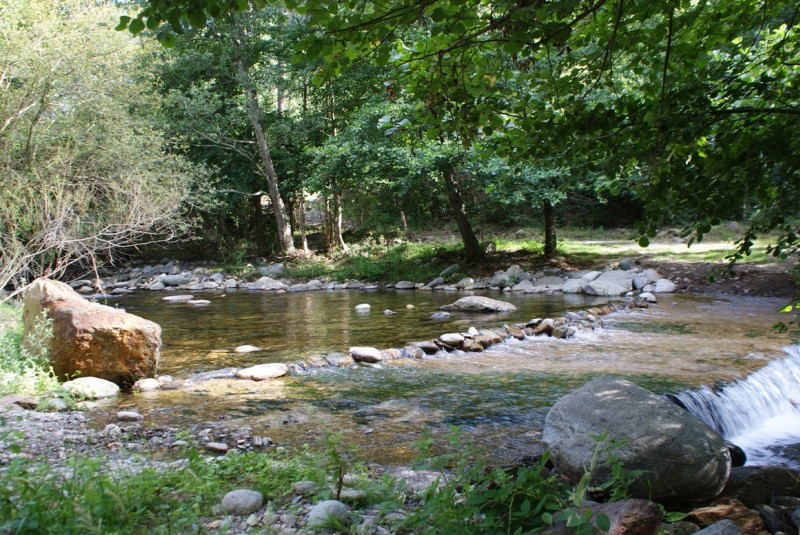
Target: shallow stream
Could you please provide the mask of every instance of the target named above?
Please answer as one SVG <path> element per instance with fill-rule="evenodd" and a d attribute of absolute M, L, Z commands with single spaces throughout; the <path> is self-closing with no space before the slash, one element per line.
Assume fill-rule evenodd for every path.
<path fill-rule="evenodd" d="M 790 339 L 773 331 L 772 325 L 782 319 L 776 311 L 785 303 L 779 299 L 675 296 L 659 296 L 659 303 L 648 309 L 618 312 L 604 318 L 605 328 L 568 340 L 539 337 L 496 345 L 482 353 L 443 353 L 418 361 L 400 360 L 376 366 L 322 370 L 262 383 L 234 380 L 207 381 L 187 390 L 167 390 L 125 396 L 97 412 L 98 424 L 115 421 L 114 413 L 123 407 L 139 410 L 148 422 L 178 427 L 201 426 L 221 433 L 250 426 L 254 435 L 269 436 L 278 444 L 299 444 L 318 441 L 327 432 L 339 432 L 368 460 L 388 464 L 409 462 L 417 454 L 411 445 L 427 432 L 436 437 L 447 435 L 450 426 L 457 426 L 492 457 L 507 462 L 538 452 L 538 439 L 548 407 L 557 399 L 597 375 L 617 374 L 657 392 L 672 392 L 741 379 L 774 360 L 783 359 Z M 164 344 L 159 372 L 183 378 L 195 372 L 267 362 L 293 362 L 307 355 L 346 350 L 350 346 L 397 347 L 445 333 L 564 314 L 568 310 L 604 304 L 608 299 L 555 295 L 488 295 L 513 302 L 520 309 L 508 315 L 454 315 L 446 321 L 429 319 L 440 305 L 455 301 L 461 293 L 381 291 L 340 291 L 328 292 L 273 294 L 243 292 L 197 295 L 212 301 L 205 308 L 163 303 L 160 292 L 134 294 L 113 302 L 119 307 L 162 324 Z M 758 456 L 762 463 L 799 463 L 800 459 L 782 459 L 778 453 Z M 237 355 L 232 349 L 245 343 L 263 347 L 264 351 Z M 365 302 L 373 306 L 369 313 L 355 313 L 354 306 Z"/>

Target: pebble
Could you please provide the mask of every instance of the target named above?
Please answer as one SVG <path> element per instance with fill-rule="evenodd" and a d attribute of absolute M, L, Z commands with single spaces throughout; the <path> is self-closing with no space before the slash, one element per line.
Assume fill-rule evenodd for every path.
<path fill-rule="evenodd" d="M 224 443 L 220 442 L 210 442 L 205 445 L 207 450 L 217 453 L 226 453 L 229 449 L 228 445 Z"/>
<path fill-rule="evenodd" d="M 257 346 L 251 345 L 243 345 L 236 347 L 234 350 L 235 353 L 245 353 L 261 351 L 262 349 L 263 348 Z"/>
<path fill-rule="evenodd" d="M 121 411 L 117 413 L 117 417 L 119 421 L 134 422 L 141 421 L 144 419 L 142 415 L 137 412 L 133 411 Z"/>

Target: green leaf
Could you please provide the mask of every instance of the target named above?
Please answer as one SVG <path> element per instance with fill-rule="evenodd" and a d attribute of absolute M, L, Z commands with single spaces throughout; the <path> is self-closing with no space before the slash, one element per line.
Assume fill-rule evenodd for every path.
<path fill-rule="evenodd" d="M 145 24 L 142 20 L 137 18 L 138 19 L 134 19 L 129 23 L 128 28 L 131 33 L 135 35 L 141 33 L 145 28 Z"/>
<path fill-rule="evenodd" d="M 120 16 L 120 19 L 118 24 L 115 28 L 116 31 L 122 31 L 126 29 L 127 29 L 128 25 L 131 20 L 131 17 L 127 16 Z"/>
<path fill-rule="evenodd" d="M 608 516 L 604 513 L 600 513 L 596 518 L 596 522 L 595 525 L 600 531 L 604 532 L 608 532 L 611 527 L 611 522 Z"/>
<path fill-rule="evenodd" d="M 650 245 L 650 241 L 648 237 L 646 236 L 642 236 L 638 241 L 639 246 L 642 247 L 647 247 Z"/>

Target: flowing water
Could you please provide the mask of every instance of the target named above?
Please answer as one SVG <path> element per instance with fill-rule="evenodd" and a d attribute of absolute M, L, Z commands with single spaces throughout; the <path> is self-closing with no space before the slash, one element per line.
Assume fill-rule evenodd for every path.
<path fill-rule="evenodd" d="M 97 412 L 98 425 L 115 420 L 114 413 L 121 408 L 139 409 L 149 422 L 180 427 L 201 426 L 222 433 L 247 426 L 257 435 L 267 435 L 280 444 L 314 443 L 327 431 L 341 432 L 369 460 L 385 463 L 408 463 L 415 455 L 412 443 L 427 433 L 443 437 L 455 425 L 497 460 L 512 460 L 538 452 L 540 431 L 548 409 L 558 398 L 600 374 L 617 374 L 662 394 L 740 380 L 758 370 L 780 363 L 790 339 L 771 330 L 783 301 L 774 299 L 662 296 L 650 309 L 618 312 L 604 318 L 605 328 L 566 341 L 540 337 L 496 345 L 482 353 L 456 353 L 347 369 L 326 369 L 267 382 L 221 380 L 198 383 L 190 389 L 158 391 L 123 397 Z M 520 308 L 509 315 L 454 315 L 448 320 L 430 320 L 430 314 L 463 294 L 386 291 L 339 291 L 333 292 L 270 294 L 239 292 L 206 296 L 213 304 L 200 308 L 162 303 L 158 293 L 140 293 L 115 301 L 115 305 L 162 324 L 164 345 L 159 373 L 185 377 L 195 372 L 267 362 L 291 362 L 308 355 L 345 350 L 352 345 L 395 347 L 450 332 L 558 315 L 608 302 L 583 296 L 502 295 Z M 756 445 L 751 455 L 762 462 L 789 463 L 800 457 L 788 447 L 777 453 Z M 244 343 L 263 347 L 263 352 L 236 354 L 231 350 Z M 357 303 L 371 303 L 372 311 L 361 315 L 353 310 Z M 388 308 L 396 314 L 382 314 Z"/>

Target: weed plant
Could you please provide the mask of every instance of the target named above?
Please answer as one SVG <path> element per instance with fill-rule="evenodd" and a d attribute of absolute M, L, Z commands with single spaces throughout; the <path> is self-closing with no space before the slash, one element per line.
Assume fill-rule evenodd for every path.
<path fill-rule="evenodd" d="M 12 305 L 0 303 L 0 396 L 15 393 L 38 396 L 58 388 L 58 383 L 49 364 L 45 341 L 49 335 L 50 324 L 46 321 L 39 322 L 39 326 L 28 338 L 27 342 L 29 350 L 21 346 L 23 330 L 20 307 Z"/>

